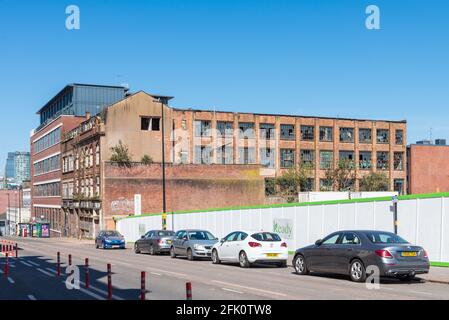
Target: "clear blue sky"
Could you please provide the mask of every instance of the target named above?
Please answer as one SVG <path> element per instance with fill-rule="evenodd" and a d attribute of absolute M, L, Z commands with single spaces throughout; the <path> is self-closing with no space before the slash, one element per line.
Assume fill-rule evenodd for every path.
<path fill-rule="evenodd" d="M 182 107 L 212 108 L 237 111 L 401 120 L 408 120 L 408 142 L 429 137 L 429 130 L 433 127 L 433 137 L 449 138 L 448 110 L 449 102 L 449 0 L 326 0 L 272 0 L 214 0 L 80 1 L 34 1 L 0 0 L 0 137 L 0 171 L 2 175 L 7 151 L 28 150 L 30 130 L 38 125 L 37 110 L 65 85 L 72 82 L 110 84 L 129 83 L 132 91 L 143 90 L 148 92 L 175 96 L 172 105 Z M 78 5 L 81 11 L 81 30 L 69 31 L 65 28 L 65 7 L 71 4 Z M 381 12 L 381 30 L 366 30 L 365 25 L 365 7 L 370 4 L 379 5 Z"/>

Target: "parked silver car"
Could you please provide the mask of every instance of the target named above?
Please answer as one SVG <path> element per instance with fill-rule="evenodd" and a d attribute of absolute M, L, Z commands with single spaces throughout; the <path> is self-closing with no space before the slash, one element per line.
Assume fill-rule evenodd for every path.
<path fill-rule="evenodd" d="M 371 265 L 379 267 L 380 276 L 395 277 L 401 280 L 412 280 L 416 274 L 423 274 L 429 272 L 430 265 L 427 253 L 422 247 L 413 245 L 393 233 L 380 231 L 361 231 L 351 230 L 335 232 L 322 239 L 317 240 L 315 244 L 296 250 L 292 264 L 297 274 L 308 274 L 309 272 L 336 273 L 349 275 L 352 281 L 363 282 L 366 278 L 366 268 Z"/>
<path fill-rule="evenodd" d="M 188 260 L 193 260 L 196 258 L 210 258 L 211 254 L 212 246 L 218 242 L 218 238 L 217 238 L 208 231 L 204 230 L 197 230 L 189 229 L 187 230 L 181 230 L 177 232 L 174 238 L 173 243 L 170 249 L 170 254 L 172 258 L 176 258 L 178 256 L 187 256 Z"/>
<path fill-rule="evenodd" d="M 138 240 L 134 243 L 134 249 L 135 253 L 148 253 L 152 255 L 162 253 L 168 253 L 172 244 L 175 232 L 166 230 L 150 230 Z"/>

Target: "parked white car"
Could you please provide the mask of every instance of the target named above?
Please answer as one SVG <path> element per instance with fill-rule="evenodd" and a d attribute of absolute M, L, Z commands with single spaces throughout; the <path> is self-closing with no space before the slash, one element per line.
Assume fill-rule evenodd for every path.
<path fill-rule="evenodd" d="M 282 268 L 287 266 L 288 253 L 287 244 L 277 233 L 258 231 L 233 231 L 214 245 L 212 249 L 212 263 L 217 264 L 224 262 L 238 262 L 242 268 L 248 268 L 254 263 L 266 263 L 275 264 Z"/>

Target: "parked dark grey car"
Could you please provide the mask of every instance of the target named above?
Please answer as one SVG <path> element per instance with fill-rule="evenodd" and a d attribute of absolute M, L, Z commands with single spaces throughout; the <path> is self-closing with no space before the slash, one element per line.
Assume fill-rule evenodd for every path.
<path fill-rule="evenodd" d="M 173 259 L 177 256 L 187 256 L 188 260 L 193 260 L 196 258 L 211 258 L 211 250 L 213 245 L 218 242 L 218 238 L 217 238 L 208 231 L 204 230 L 196 230 L 191 229 L 187 230 L 181 230 L 177 232 L 173 241 L 173 244 L 170 249 L 170 254 Z"/>
<path fill-rule="evenodd" d="M 322 240 L 317 240 L 315 244 L 296 250 L 293 261 L 293 265 L 297 274 L 307 274 L 311 272 L 348 274 L 353 282 L 363 282 L 366 278 L 366 268 L 371 265 L 377 266 L 380 272 L 380 276 L 395 277 L 401 280 L 411 280 L 418 274 L 428 273 L 430 266 L 427 253 L 422 247 L 413 245 L 395 234 L 388 232 L 366 230 L 362 231 L 351 230 L 335 232 L 329 235 Z"/>
<path fill-rule="evenodd" d="M 135 253 L 148 253 L 152 255 L 160 253 L 169 253 L 173 240 L 175 232 L 166 230 L 151 230 L 141 237 L 141 239 L 137 240 L 134 245 L 134 249 Z"/>

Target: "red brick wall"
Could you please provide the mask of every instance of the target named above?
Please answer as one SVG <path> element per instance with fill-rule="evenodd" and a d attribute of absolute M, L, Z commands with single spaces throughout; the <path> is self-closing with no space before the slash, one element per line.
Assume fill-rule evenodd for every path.
<path fill-rule="evenodd" d="M 449 192 L 449 146 L 437 146 L 433 145 L 429 146 L 423 145 L 411 145 L 409 152 L 409 193 L 413 194 L 422 193 L 445 192 Z"/>
<path fill-rule="evenodd" d="M 178 165 L 174 166 L 168 165 L 166 169 L 166 179 L 167 211 L 172 211 L 202 209 L 247 205 L 257 205 L 264 204 L 264 183 L 263 178 L 259 173 L 259 165 Z M 121 168 L 105 162 L 104 174 L 103 213 L 107 219 L 114 215 L 134 214 L 134 194 L 141 194 L 142 200 L 142 213 L 156 213 L 162 211 L 162 172 L 160 163 L 148 166 L 138 165 L 127 168 Z"/>

